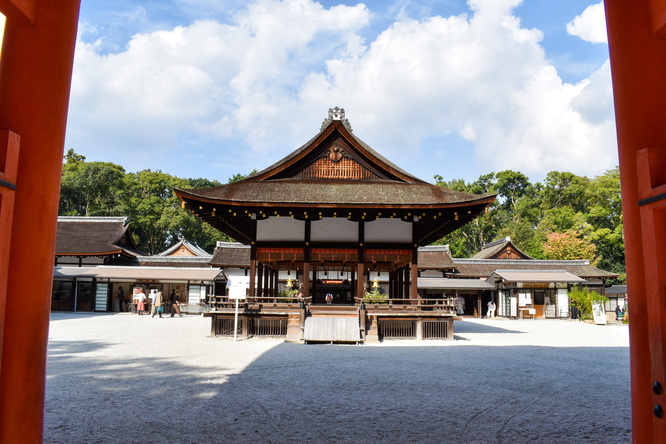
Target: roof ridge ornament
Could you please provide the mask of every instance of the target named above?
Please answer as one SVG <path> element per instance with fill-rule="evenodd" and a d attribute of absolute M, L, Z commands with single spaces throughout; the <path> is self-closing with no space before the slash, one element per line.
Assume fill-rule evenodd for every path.
<path fill-rule="evenodd" d="M 336 107 L 334 108 L 329 108 L 328 112 L 328 116 L 323 122 L 320 131 L 323 131 L 332 121 L 337 120 L 341 121 L 344 126 L 352 133 L 352 129 L 348 119 L 345 118 L 345 112 L 344 108 Z"/>

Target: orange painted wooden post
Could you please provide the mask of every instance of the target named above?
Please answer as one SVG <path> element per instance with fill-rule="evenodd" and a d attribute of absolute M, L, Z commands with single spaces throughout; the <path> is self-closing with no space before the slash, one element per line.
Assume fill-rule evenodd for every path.
<path fill-rule="evenodd" d="M 80 0 L 39 1 L 35 0 L 0 0 L 0 11 L 7 17 L 0 61 L 0 130 L 8 130 L 20 136 L 20 156 L 18 165 L 11 237 L 3 237 L 0 242 L 9 243 L 8 279 L 0 283 L 6 291 L 5 317 L 2 326 L 0 377 L 0 443 L 42 442 L 46 358 L 55 240 L 64 138 Z"/>
<path fill-rule="evenodd" d="M 658 195 L 659 187 L 665 183 L 666 157 L 659 153 L 666 149 L 666 132 L 663 127 L 666 120 L 666 40 L 662 40 L 666 23 L 666 0 L 606 0 L 605 4 L 615 105 L 622 190 L 628 291 L 632 398 L 632 426 L 634 442 L 666 442 L 666 417 L 661 417 L 666 406 L 666 393 L 664 375 L 664 349 L 663 338 L 666 302 L 665 298 L 666 274 L 662 269 L 660 276 L 656 261 L 663 258 L 666 239 L 666 221 L 660 208 L 665 202 L 644 200 Z"/>
<path fill-rule="evenodd" d="M 7 282 L 9 266 L 10 240 L 13 220 L 13 212 L 15 196 L 16 182 L 20 144 L 20 137 L 14 133 L 7 131 L 0 131 L 0 326 L 4 325 L 7 289 L 3 282 Z M 0 344 L 2 344 L 3 333 L 3 329 L 0 327 Z M 2 357 L 0 352 L 0 369 L 2 362 Z"/>

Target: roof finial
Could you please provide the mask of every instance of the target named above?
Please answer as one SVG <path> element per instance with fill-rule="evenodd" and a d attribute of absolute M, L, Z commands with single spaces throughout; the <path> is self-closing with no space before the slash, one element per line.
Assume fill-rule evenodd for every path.
<path fill-rule="evenodd" d="M 328 113 L 328 118 L 324 120 L 322 124 L 321 131 L 323 131 L 332 121 L 337 120 L 341 121 L 346 128 L 351 132 L 352 131 L 351 126 L 349 122 L 345 117 L 345 112 L 344 108 L 336 107 L 334 108 L 329 108 Z"/>

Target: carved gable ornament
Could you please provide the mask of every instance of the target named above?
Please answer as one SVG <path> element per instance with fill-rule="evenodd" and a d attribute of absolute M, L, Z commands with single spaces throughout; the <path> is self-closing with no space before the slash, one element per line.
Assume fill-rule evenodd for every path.
<path fill-rule="evenodd" d="M 344 151 L 343 150 L 341 146 L 336 142 L 329 149 L 329 159 L 333 162 L 338 162 L 342 159 Z"/>

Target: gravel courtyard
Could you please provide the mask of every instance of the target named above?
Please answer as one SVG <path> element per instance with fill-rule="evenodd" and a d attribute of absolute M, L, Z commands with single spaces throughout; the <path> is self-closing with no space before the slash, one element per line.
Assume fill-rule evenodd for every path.
<path fill-rule="evenodd" d="M 455 322 L 455 341 L 393 341 L 375 345 L 304 345 L 269 339 L 234 340 L 210 337 L 210 320 L 199 316 L 160 319 L 129 314 L 87 314 L 53 313 L 51 318 L 47 375 L 44 439 L 47 443 L 96 443 L 311 442 L 348 443 L 401 442 L 504 443 L 548 442 L 567 443 L 618 443 L 631 441 L 628 331 L 625 325 L 596 326 L 573 321 L 474 319 Z"/>

